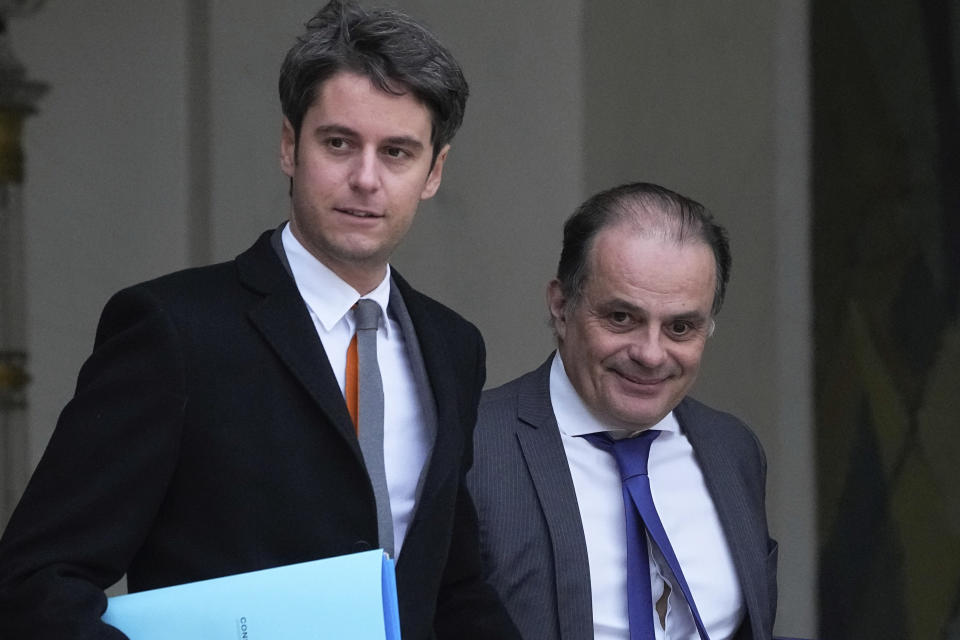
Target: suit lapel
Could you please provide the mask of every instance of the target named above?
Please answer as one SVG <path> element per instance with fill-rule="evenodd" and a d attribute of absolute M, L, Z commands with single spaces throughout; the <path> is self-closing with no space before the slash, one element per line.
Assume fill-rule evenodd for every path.
<path fill-rule="evenodd" d="M 538 369 L 523 379 L 518 398 L 518 419 L 517 436 L 524 460 L 531 477 L 548 526 L 550 543 L 552 547 L 556 580 L 556 599 L 561 639 L 566 640 L 593 638 L 592 601 L 587 550 L 575 491 L 560 433 L 552 408 L 549 390 L 549 377 L 552 357 Z"/>
<path fill-rule="evenodd" d="M 246 286 L 261 294 L 261 300 L 247 311 L 249 319 L 297 380 L 317 403 L 330 423 L 341 433 L 361 464 L 362 456 L 340 388 L 307 309 L 292 278 L 285 269 L 270 242 L 271 232 L 266 232 L 251 249 L 239 256 L 236 261 L 240 280 Z"/>
<path fill-rule="evenodd" d="M 455 407 L 446 400 L 455 397 L 456 387 L 452 384 L 453 372 L 449 365 L 448 355 L 445 349 L 445 338 L 437 328 L 432 318 L 417 301 L 412 289 L 397 272 L 393 269 L 390 303 L 391 308 L 403 332 L 407 355 L 410 362 L 420 401 L 424 406 L 428 426 L 436 432 L 438 424 L 443 424 L 445 420 L 456 417 Z"/>
<path fill-rule="evenodd" d="M 751 627 L 755 627 L 754 621 L 763 619 L 766 610 L 765 569 L 759 562 L 764 556 L 756 551 L 766 549 L 766 539 L 757 525 L 759 516 L 743 497 L 749 494 L 735 460 L 730 457 L 726 445 L 718 435 L 723 432 L 713 424 L 717 414 L 711 411 L 703 411 L 697 405 L 685 400 L 676 409 L 677 418 L 689 440 L 704 477 L 705 484 L 717 510 L 719 519 L 728 543 L 740 583 Z"/>
<path fill-rule="evenodd" d="M 444 425 L 460 425 L 461 418 L 457 400 L 461 395 L 446 346 L 446 337 L 424 305 L 419 302 L 418 295 L 397 271 L 393 269 L 393 283 L 402 299 L 413 331 L 412 337 L 419 348 L 426 377 L 427 389 L 419 395 L 422 402 L 426 403 L 423 411 L 433 414 L 434 430 L 433 447 L 426 464 L 425 472 L 421 479 L 421 487 L 415 509 L 419 511 L 422 501 L 428 501 L 441 487 L 443 482 L 449 480 L 445 476 L 448 471 L 461 468 L 456 461 L 462 448 L 460 441 L 463 437 L 463 429 L 444 427 Z M 409 354 L 411 358 L 418 354 Z"/>
<path fill-rule="evenodd" d="M 429 468 L 429 461 L 432 457 L 438 429 L 436 404 L 422 354 L 420 343 L 406 304 L 395 279 L 390 289 L 389 307 L 391 316 L 396 320 L 403 336 L 404 345 L 423 419 L 423 427 L 427 433 L 429 448 L 424 466 L 420 473 L 415 495 L 415 505 L 419 505 Z"/>

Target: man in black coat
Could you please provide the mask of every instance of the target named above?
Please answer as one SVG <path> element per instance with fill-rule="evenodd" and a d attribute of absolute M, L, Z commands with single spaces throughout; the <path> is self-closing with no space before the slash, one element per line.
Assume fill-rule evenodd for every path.
<path fill-rule="evenodd" d="M 471 461 L 471 436 L 485 371 L 483 342 L 475 327 L 447 308 L 415 291 L 387 262 L 409 228 L 420 201 L 436 193 L 453 136 L 461 122 L 468 90 L 456 60 L 420 25 L 398 11 L 370 11 L 334 0 L 313 18 L 284 61 L 279 84 L 283 113 L 281 168 L 290 179 L 290 222 L 266 234 L 232 262 L 172 274 L 117 293 L 103 310 L 93 354 L 81 370 L 75 396 L 63 412 L 50 443 L 0 543 L 0 638 L 122 638 L 124 634 L 99 620 L 106 606 L 103 590 L 126 574 L 131 592 L 383 547 L 394 549 L 402 637 L 510 638 L 517 634 L 493 592 L 480 578 L 475 509 L 462 483 Z M 380 306 L 376 345 L 384 389 L 383 468 L 377 474 L 366 460 L 344 394 L 349 345 L 356 326 L 352 308 L 363 297 Z M 388 501 L 387 519 L 378 515 L 377 500 Z"/>

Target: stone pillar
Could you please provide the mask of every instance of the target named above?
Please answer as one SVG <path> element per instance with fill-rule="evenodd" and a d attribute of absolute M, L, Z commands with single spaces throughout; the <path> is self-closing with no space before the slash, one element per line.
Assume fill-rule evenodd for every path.
<path fill-rule="evenodd" d="M 24 265 L 24 235 L 22 201 L 22 190 L 24 179 L 24 156 L 21 141 L 24 120 L 35 110 L 35 104 L 46 88 L 43 84 L 27 79 L 25 70 L 13 54 L 7 38 L 6 25 L 9 18 L 31 12 L 40 5 L 39 1 L 0 0 L 0 529 L 4 525 L 26 483 L 29 472 L 26 406 L 28 381 L 26 343 L 26 299 Z"/>

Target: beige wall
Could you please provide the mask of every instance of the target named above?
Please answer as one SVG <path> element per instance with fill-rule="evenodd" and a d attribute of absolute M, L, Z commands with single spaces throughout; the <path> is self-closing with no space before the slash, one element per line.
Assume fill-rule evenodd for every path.
<path fill-rule="evenodd" d="M 489 383 L 500 383 L 539 364 L 551 348 L 542 293 L 558 259 L 562 221 L 588 193 L 628 180 L 654 180 L 702 201 L 730 228 L 734 253 L 733 283 L 696 392 L 704 400 L 740 415 L 755 427 L 769 453 L 769 518 L 781 547 L 781 601 L 778 629 L 797 636 L 815 634 L 812 463 L 809 447 L 810 418 L 806 219 L 806 52 L 805 1 L 672 2 L 614 3 L 561 0 L 462 2 L 411 0 L 402 6 L 428 22 L 455 51 L 471 83 L 472 95 L 437 197 L 423 206 L 411 236 L 396 257 L 398 268 L 422 289 L 453 306 L 479 325 L 487 339 Z M 318 2 L 277 0 L 267 12 L 261 2 L 93 0 L 84 3 L 50 2 L 36 16 L 11 23 L 13 46 L 33 76 L 52 85 L 39 113 L 28 122 L 26 199 L 31 373 L 31 461 L 36 462 L 90 348 L 99 309 L 118 287 L 197 262 L 230 258 L 287 215 L 286 182 L 277 167 L 279 116 L 275 81 L 283 53 Z"/>
<path fill-rule="evenodd" d="M 90 351 L 98 314 L 109 294 L 120 287 L 187 263 L 187 158 L 185 74 L 185 11 L 179 4 L 98 0 L 90 3 L 52 2 L 33 18 L 11 21 L 10 33 L 14 48 L 32 76 L 51 85 L 38 114 L 28 120 L 24 144 L 27 156 L 24 196 L 30 369 L 34 379 L 30 389 L 32 434 L 29 454 L 36 463 L 62 405 L 70 397 L 78 368 Z"/>

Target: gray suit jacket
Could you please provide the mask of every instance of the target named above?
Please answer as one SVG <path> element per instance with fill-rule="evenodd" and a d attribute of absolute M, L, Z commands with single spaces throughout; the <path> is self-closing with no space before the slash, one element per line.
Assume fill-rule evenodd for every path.
<path fill-rule="evenodd" d="M 575 492 L 549 394 L 550 357 L 540 368 L 500 387 L 484 393 L 475 434 L 475 458 L 467 480 L 480 518 L 481 546 L 487 580 L 496 588 L 525 640 L 588 640 L 594 637 L 587 551 Z M 736 640 L 771 640 L 777 599 L 776 571 L 777 545 L 768 535 L 764 503 L 766 463 L 760 444 L 748 427 L 731 415 L 717 412 L 687 397 L 674 411 L 691 444 L 728 540 L 748 612 Z"/>

